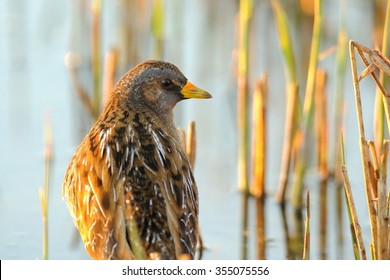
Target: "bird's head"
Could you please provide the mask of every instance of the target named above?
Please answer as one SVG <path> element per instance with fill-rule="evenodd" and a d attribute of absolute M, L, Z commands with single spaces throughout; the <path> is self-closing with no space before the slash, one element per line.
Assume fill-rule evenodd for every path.
<path fill-rule="evenodd" d="M 156 60 L 148 60 L 138 65 L 131 70 L 123 77 L 127 80 L 128 90 L 127 94 L 129 102 L 138 104 L 140 106 L 145 106 L 161 113 L 171 112 L 176 103 L 184 99 L 197 98 L 203 99 L 212 97 L 209 93 L 197 87 L 190 83 L 177 67 L 170 63 Z"/>

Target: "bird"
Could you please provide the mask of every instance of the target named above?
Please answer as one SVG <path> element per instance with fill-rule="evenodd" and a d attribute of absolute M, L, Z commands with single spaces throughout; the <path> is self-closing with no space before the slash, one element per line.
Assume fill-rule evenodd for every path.
<path fill-rule="evenodd" d="M 173 109 L 179 101 L 194 98 L 203 99 L 212 98 L 211 94 L 197 87 L 189 81 L 176 66 L 168 62 L 157 60 L 146 60 L 130 70 L 119 79 L 100 115 L 73 155 L 66 171 L 62 186 L 62 194 L 88 253 L 94 259 L 150 259 L 154 260 L 177 259 L 194 259 L 198 240 L 199 220 L 199 203 L 197 186 L 189 160 L 183 147 L 174 122 Z"/>

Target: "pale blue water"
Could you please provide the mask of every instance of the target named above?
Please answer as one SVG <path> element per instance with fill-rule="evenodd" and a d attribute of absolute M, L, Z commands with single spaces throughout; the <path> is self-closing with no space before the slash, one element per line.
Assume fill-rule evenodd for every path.
<path fill-rule="evenodd" d="M 43 125 L 46 115 L 51 119 L 54 141 L 54 160 L 51 181 L 49 212 L 49 259 L 89 259 L 81 243 L 74 247 L 70 246 L 75 231 L 65 204 L 61 198 L 61 184 L 68 162 L 89 126 L 70 81 L 70 76 L 63 62 L 64 55 L 70 50 L 80 51 L 84 54 L 89 52 L 88 37 L 83 33 L 88 28 L 78 16 L 77 1 L 48 1 L 0 0 L 0 237 L 0 259 L 42 259 L 42 224 L 38 188 L 43 186 L 44 165 L 43 156 Z M 175 63 L 193 83 L 211 92 L 214 96 L 213 100 L 187 101 L 176 106 L 176 123 L 184 128 L 191 119 L 197 121 L 198 151 L 195 175 L 199 186 L 201 227 L 206 248 L 205 259 L 241 259 L 241 199 L 236 189 L 236 89 L 234 63 L 236 1 L 188 1 L 168 1 L 166 17 L 166 44 L 165 59 Z M 256 77 L 268 70 L 270 91 L 268 118 L 268 149 L 267 190 L 269 194 L 266 211 L 267 259 L 286 259 L 286 253 L 280 212 L 273 198 L 279 175 L 284 119 L 284 71 L 271 9 L 265 1 L 257 1 L 253 32 L 256 39 L 252 44 L 252 76 Z M 346 156 L 362 227 L 367 239 L 369 234 L 359 154 L 355 108 L 348 63 L 346 81 Z M 344 18 L 349 37 L 368 46 L 372 46 L 372 1 L 351 1 L 344 1 Z M 345 242 L 341 247 L 337 244 L 334 197 L 335 186 L 329 183 L 327 259 L 353 258 L 350 242 L 350 234 L 346 222 L 343 230 Z M 339 1 L 324 1 L 324 22 L 322 51 L 336 43 L 339 15 Z M 309 171 L 307 182 L 312 194 L 312 237 L 311 258 L 319 258 L 318 200 L 318 181 L 314 166 Z M 105 3 L 102 45 L 104 51 L 116 43 L 119 37 L 115 29 L 118 11 L 114 3 Z M 140 60 L 152 57 L 154 44 L 146 27 L 140 38 Z M 296 28 L 304 19 L 295 18 L 293 2 L 287 1 L 290 20 Z M 249 231 L 249 258 L 254 258 L 254 225 L 252 221 Z M 334 76 L 330 75 L 328 87 L 329 97 L 329 112 L 332 116 Z M 333 55 L 319 64 L 331 73 L 335 70 Z M 373 110 L 373 94 L 362 96 L 367 113 Z M 84 61 L 81 77 L 88 88 L 88 61 Z M 293 34 L 309 41 L 310 28 L 301 32 L 294 28 Z M 373 83 L 365 80 L 362 86 L 372 93 Z M 300 58 L 305 56 L 310 45 L 305 49 L 296 49 Z M 254 222 L 254 206 L 251 202 L 250 219 Z M 372 125 L 372 114 L 367 114 L 367 124 Z M 291 223 L 293 215 L 290 211 L 286 213 Z M 294 232 L 294 224 L 289 227 Z"/>

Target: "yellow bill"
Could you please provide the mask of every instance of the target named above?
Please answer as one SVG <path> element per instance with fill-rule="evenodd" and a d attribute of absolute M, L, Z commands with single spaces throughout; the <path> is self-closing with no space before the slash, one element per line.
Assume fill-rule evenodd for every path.
<path fill-rule="evenodd" d="M 184 99 L 188 99 L 193 98 L 203 99 L 212 98 L 212 95 L 208 93 L 208 92 L 197 87 L 188 81 L 187 82 L 185 86 L 184 86 L 180 92 L 183 95 Z"/>

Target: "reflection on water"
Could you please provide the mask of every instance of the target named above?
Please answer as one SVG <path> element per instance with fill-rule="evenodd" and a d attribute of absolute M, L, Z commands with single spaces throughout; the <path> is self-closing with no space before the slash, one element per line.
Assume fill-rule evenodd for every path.
<path fill-rule="evenodd" d="M 199 186 L 201 230 L 206 249 L 204 259 L 236 259 L 240 258 L 279 259 L 301 259 L 302 253 L 305 214 L 300 210 L 293 210 L 288 204 L 281 208 L 274 200 L 280 165 L 285 104 L 283 66 L 271 10 L 265 1 L 258 1 L 254 23 L 252 76 L 256 77 L 268 70 L 270 79 L 268 122 L 267 199 L 242 198 L 236 189 L 236 89 L 234 69 L 235 19 L 237 8 L 236 1 L 189 1 L 170 1 L 166 6 L 166 36 L 164 58 L 178 65 L 191 81 L 212 93 L 214 98 L 208 102 L 188 101 L 178 105 L 175 112 L 177 125 L 185 127 L 190 119 L 197 122 L 198 152 L 195 175 Z M 61 196 L 61 184 L 66 167 L 77 145 L 90 126 L 90 120 L 86 117 L 71 85 L 69 74 L 63 64 L 63 56 L 70 50 L 80 52 L 84 60 L 79 74 L 86 88 L 90 90 L 89 31 L 89 17 L 85 15 L 87 1 L 38 1 L 6 0 L 0 2 L 0 129 L 1 169 L 0 184 L 0 259 L 36 259 L 42 256 L 41 212 L 37 189 L 43 185 L 43 122 L 45 114 L 51 114 L 54 139 L 54 162 L 49 207 L 49 259 L 89 259 L 81 243 L 70 245 L 75 233 L 71 219 Z M 353 259 L 350 236 L 341 190 L 333 182 L 321 183 L 314 171 L 309 173 L 306 184 L 311 193 L 311 259 Z M 122 1 L 105 2 L 102 49 L 106 50 L 112 46 L 137 45 L 125 57 L 120 74 L 131 64 L 153 56 L 153 41 L 148 28 L 150 14 L 146 3 L 144 10 L 135 12 L 130 4 L 126 13 L 117 9 Z M 372 19 L 370 1 L 344 1 L 343 14 L 349 37 L 371 47 Z M 359 188 L 363 181 L 359 159 L 353 95 L 348 72 L 346 79 L 347 88 L 346 129 L 346 155 L 348 167 L 353 176 L 352 184 Z M 291 1 L 286 1 L 297 42 L 296 52 L 301 59 L 299 63 L 304 70 L 310 30 L 310 17 L 301 17 Z M 339 11 L 339 1 L 324 1 L 324 15 L 323 50 L 336 43 Z M 132 21 L 140 20 L 131 38 L 124 38 L 117 19 Z M 370 236 L 365 206 L 358 210 L 365 236 Z M 330 73 L 334 72 L 334 57 L 322 61 L 320 66 Z M 354 192 L 356 205 L 365 205 L 363 190 Z M 373 96 L 363 96 L 367 108 L 373 108 Z M 328 91 L 333 91 L 335 79 L 329 78 Z M 329 115 L 333 114 L 331 105 L 333 101 L 330 96 Z M 362 86 L 372 89 L 372 85 L 366 81 Z"/>

